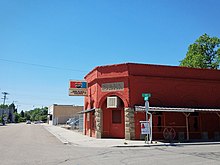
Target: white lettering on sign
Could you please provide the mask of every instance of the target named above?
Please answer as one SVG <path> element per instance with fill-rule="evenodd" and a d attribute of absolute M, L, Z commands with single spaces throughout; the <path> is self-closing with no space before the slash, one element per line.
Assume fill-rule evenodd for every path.
<path fill-rule="evenodd" d="M 112 91 L 120 91 L 124 90 L 124 82 L 117 82 L 113 83 L 106 83 L 102 84 L 102 88 L 101 88 L 103 92 Z"/>
<path fill-rule="evenodd" d="M 80 89 L 69 89 L 69 96 L 87 96 L 87 88 L 82 89 L 84 88 Z"/>

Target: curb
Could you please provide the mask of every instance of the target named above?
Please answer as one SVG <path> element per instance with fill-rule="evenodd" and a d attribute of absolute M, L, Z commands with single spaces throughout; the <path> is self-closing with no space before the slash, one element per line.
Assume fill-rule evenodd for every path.
<path fill-rule="evenodd" d="M 44 126 L 45 129 L 53 135 L 64 144 L 69 144 L 69 140 L 68 142 L 65 138 L 61 137 L 63 136 L 57 133 L 55 133 L 49 129 L 49 128 Z"/>
<path fill-rule="evenodd" d="M 146 147 L 151 147 L 164 146 L 163 144 L 159 145 L 133 145 L 119 146 L 114 146 L 112 147 L 121 148 L 127 148 L 125 147 L 129 148 L 133 148 Z"/>
<path fill-rule="evenodd" d="M 139 147 L 156 147 L 163 146 L 167 147 L 172 146 L 174 147 L 177 146 L 175 147 L 180 146 L 186 146 L 201 145 L 219 145 L 220 143 L 220 142 L 202 142 L 198 143 L 198 142 L 196 143 L 167 143 L 159 144 L 155 144 L 151 145 L 153 144 L 138 145 L 123 145 L 125 146 L 121 145 L 113 146 L 114 147 L 121 148 L 132 147 L 130 148 L 134 147 L 132 148 Z"/>

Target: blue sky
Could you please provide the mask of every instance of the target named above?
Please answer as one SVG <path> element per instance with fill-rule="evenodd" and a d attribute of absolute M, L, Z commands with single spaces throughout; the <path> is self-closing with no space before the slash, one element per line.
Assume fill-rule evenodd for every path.
<path fill-rule="evenodd" d="M 10 93 L 5 103 L 9 104 L 15 101 L 19 111 L 32 109 L 37 107 L 48 106 L 54 104 L 67 104 L 84 105 L 84 97 L 74 97 L 68 96 L 68 87 L 70 79 L 81 80 L 90 71 L 97 66 L 103 65 L 130 62 L 151 64 L 174 65 L 179 65 L 179 61 L 185 57 L 189 44 L 191 44 L 200 36 L 205 33 L 211 36 L 215 36 L 220 37 L 220 22 L 218 19 L 220 15 L 219 5 L 220 7 L 220 0 L 0 0 L 0 67 L 1 65 L 0 91 Z"/>

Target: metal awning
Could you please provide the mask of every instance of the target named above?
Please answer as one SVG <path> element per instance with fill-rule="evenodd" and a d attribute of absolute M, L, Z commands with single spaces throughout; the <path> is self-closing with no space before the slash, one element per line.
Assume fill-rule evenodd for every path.
<path fill-rule="evenodd" d="M 80 114 L 86 113 L 90 112 L 95 111 L 95 108 L 92 109 L 84 110 L 77 113 Z"/>
<path fill-rule="evenodd" d="M 220 109 L 194 109 L 195 112 L 200 112 L 198 111 L 205 112 L 220 112 Z"/>
<path fill-rule="evenodd" d="M 149 107 L 149 112 L 189 112 L 187 113 L 194 112 L 220 112 L 220 109 L 206 109 L 190 108 L 175 108 L 171 107 L 173 108 L 169 107 Z M 145 106 L 135 106 L 135 111 L 143 112 L 146 111 L 145 108 Z"/>

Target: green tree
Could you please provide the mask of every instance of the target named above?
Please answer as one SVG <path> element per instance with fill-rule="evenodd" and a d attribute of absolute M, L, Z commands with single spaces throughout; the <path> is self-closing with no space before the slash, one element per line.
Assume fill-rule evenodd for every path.
<path fill-rule="evenodd" d="M 7 109 L 9 106 L 5 104 L 1 104 L 0 107 L 0 108 L 5 109 Z"/>
<path fill-rule="evenodd" d="M 30 120 L 32 121 L 36 121 L 41 120 L 45 122 L 47 120 L 48 108 L 46 107 L 42 107 L 44 108 L 36 108 L 32 110 L 28 111 L 28 112 L 30 115 Z"/>
<path fill-rule="evenodd" d="M 210 37 L 209 35 L 205 34 L 201 36 L 195 41 L 195 42 L 188 47 L 188 51 L 185 58 L 181 61 L 180 62 L 180 66 L 184 66 L 188 67 L 199 68 L 218 69 L 219 68 L 220 60 L 220 39 L 216 37 Z"/>
<path fill-rule="evenodd" d="M 15 111 L 16 107 L 15 109 L 15 106 L 14 103 L 10 104 L 8 108 L 11 110 Z"/>
<path fill-rule="evenodd" d="M 30 119 L 32 120 L 30 121 L 35 121 L 35 116 L 37 115 L 33 114 L 32 114 Z"/>
<path fill-rule="evenodd" d="M 31 118 L 30 112 L 29 111 L 25 111 L 27 112 L 24 112 L 24 117 L 27 119 L 25 120 L 30 120 Z"/>
<path fill-rule="evenodd" d="M 23 116 L 24 118 L 24 111 L 22 110 L 20 114 L 22 118 Z"/>
<path fill-rule="evenodd" d="M 19 124 L 21 122 L 25 122 L 26 120 L 26 118 L 25 117 L 21 117 L 21 115 L 18 119 Z"/>
<path fill-rule="evenodd" d="M 14 114 L 15 118 L 14 121 L 15 119 L 15 123 L 18 123 L 20 116 L 19 114 L 15 112 Z"/>

